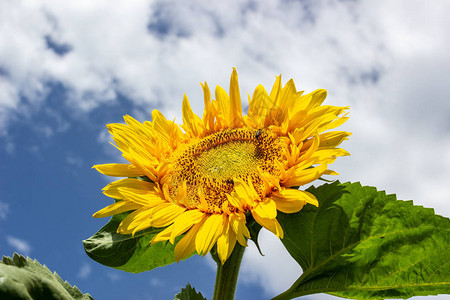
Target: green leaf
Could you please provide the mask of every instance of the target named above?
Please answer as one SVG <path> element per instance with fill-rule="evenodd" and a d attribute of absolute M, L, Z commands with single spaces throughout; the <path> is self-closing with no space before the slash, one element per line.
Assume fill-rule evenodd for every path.
<path fill-rule="evenodd" d="M 120 234 L 116 232 L 119 224 L 125 217 L 128 213 L 123 213 L 112 216 L 111 220 L 95 234 L 89 238 L 83 241 L 85 250 L 89 257 L 101 264 L 128 272 L 137 273 L 151 270 L 155 268 L 164 266 L 175 262 L 174 255 L 174 246 L 169 243 L 161 242 L 150 245 L 150 240 L 163 229 L 150 228 L 136 233 L 134 237 L 129 234 Z"/>
<path fill-rule="evenodd" d="M 248 221 L 247 225 L 250 235 L 250 240 L 252 240 L 255 244 L 259 252 L 262 256 L 264 256 L 260 248 L 260 246 L 258 240 L 259 234 L 262 228 L 262 226 L 254 220 L 252 216 L 250 216 L 252 215 L 248 216 Z"/>
<path fill-rule="evenodd" d="M 185 289 L 184 287 L 179 294 L 178 292 L 177 296 L 176 294 L 174 300 L 206 300 L 206 298 L 204 298 L 200 292 L 196 292 L 195 288 L 191 287 L 191 286 L 188 282 Z"/>
<path fill-rule="evenodd" d="M 339 297 L 362 299 L 405 298 L 420 295 L 435 295 L 450 292 L 450 219 L 435 214 L 433 209 L 413 205 L 412 201 L 397 201 L 395 195 L 387 195 L 383 192 L 379 192 L 373 187 L 363 187 L 358 183 L 341 183 L 337 182 L 307 189 L 319 199 L 319 209 L 309 205 L 297 214 L 280 214 L 278 218 L 285 234 L 282 242 L 291 255 L 302 267 L 303 273 L 289 289 L 273 299 L 289 299 L 315 293 L 329 293 Z"/>
<path fill-rule="evenodd" d="M 72 287 L 67 281 L 63 281 L 56 272 L 52 273 L 45 265 L 43 266 L 37 261 L 14 253 L 13 258 L 4 256 L 0 264 L 0 299 L 24 299 L 28 300 L 35 299 L 42 299 L 49 300 L 53 299 L 64 300 L 94 300 L 89 294 L 84 294 L 75 286 Z"/>

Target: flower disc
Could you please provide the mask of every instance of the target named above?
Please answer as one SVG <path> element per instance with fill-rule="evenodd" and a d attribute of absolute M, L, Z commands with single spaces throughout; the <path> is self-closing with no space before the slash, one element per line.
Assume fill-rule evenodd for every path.
<path fill-rule="evenodd" d="M 202 209 L 208 213 L 223 213 L 222 206 L 227 200 L 226 195 L 233 192 L 235 179 L 245 180 L 250 177 L 260 197 L 264 197 L 265 187 L 257 172 L 261 170 L 276 176 L 280 173 L 276 166 L 281 160 L 281 148 L 278 144 L 276 137 L 262 130 L 246 129 L 228 129 L 208 136 L 192 144 L 178 155 L 174 155 L 173 169 L 170 173 L 170 178 L 166 184 L 171 198 L 175 199 L 179 193 L 185 193 L 185 197 L 179 197 L 186 207 Z M 229 209 L 235 211 L 235 207 L 229 205 Z"/>

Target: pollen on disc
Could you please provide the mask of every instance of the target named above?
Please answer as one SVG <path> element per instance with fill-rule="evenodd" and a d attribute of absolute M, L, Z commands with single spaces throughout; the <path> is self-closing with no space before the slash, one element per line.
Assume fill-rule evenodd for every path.
<path fill-rule="evenodd" d="M 270 173 L 277 173 L 275 161 L 280 158 L 280 149 L 275 138 L 269 133 L 251 129 L 234 129 L 216 133 L 192 144 L 174 159 L 174 170 L 171 175 L 169 194 L 174 198 L 181 192 L 181 188 L 187 188 L 182 192 L 188 196 L 185 205 L 195 207 L 200 205 L 199 194 L 204 195 L 207 203 L 209 212 L 215 212 L 221 209 L 223 202 L 227 200 L 226 194 L 233 192 L 233 178 L 240 178 L 245 180 L 249 178 L 254 184 L 257 191 L 263 193 L 264 188 L 262 180 L 258 176 L 257 168 Z"/>
<path fill-rule="evenodd" d="M 205 151 L 198 156 L 195 163 L 198 169 L 204 176 L 218 180 L 230 180 L 245 173 L 251 172 L 255 172 L 258 165 L 260 165 L 261 155 L 261 151 L 258 146 L 250 141 L 234 141 L 222 144 L 221 144 Z"/>

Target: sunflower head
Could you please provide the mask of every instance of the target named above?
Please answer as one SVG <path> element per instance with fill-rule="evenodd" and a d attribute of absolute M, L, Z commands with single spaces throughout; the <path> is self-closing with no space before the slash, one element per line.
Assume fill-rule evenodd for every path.
<path fill-rule="evenodd" d="M 93 217 L 105 217 L 124 212 L 130 212 L 118 227 L 118 233 L 133 234 L 149 227 L 165 228 L 150 241 L 152 243 L 169 240 L 173 244 L 177 236 L 184 235 L 175 245 L 175 259 L 179 261 L 196 251 L 200 255 L 206 255 L 216 244 L 218 256 L 224 264 L 237 242 L 246 247 L 250 234 L 246 223 L 252 219 L 281 238 L 284 232 L 277 220 L 277 211 L 288 213 L 298 212 L 306 204 L 318 205 L 317 199 L 311 194 L 297 188 L 326 175 L 337 175 L 327 167 L 339 156 L 350 155 L 344 150 L 336 147 L 351 134 L 344 131 L 328 131 L 337 127 L 347 120 L 345 107 L 322 105 L 326 95 L 326 90 L 318 90 L 305 95 L 297 91 L 292 79 L 283 87 L 281 83 L 281 76 L 277 77 L 270 94 L 259 84 L 249 101 L 248 114 L 243 116 L 236 69 L 232 70 L 229 95 L 219 85 L 215 90 L 215 100 L 211 99 L 211 94 L 207 84 L 202 84 L 205 105 L 203 116 L 199 117 L 193 111 L 185 95 L 182 103 L 183 124 L 179 125 L 166 119 L 157 109 L 152 112 L 152 120 L 141 123 L 129 116 L 124 116 L 125 124 L 111 124 L 107 126 L 118 148 L 129 164 L 106 164 L 93 166 L 100 172 L 108 176 L 127 177 L 108 184 L 103 190 L 104 195 L 119 200 L 96 213 Z"/>

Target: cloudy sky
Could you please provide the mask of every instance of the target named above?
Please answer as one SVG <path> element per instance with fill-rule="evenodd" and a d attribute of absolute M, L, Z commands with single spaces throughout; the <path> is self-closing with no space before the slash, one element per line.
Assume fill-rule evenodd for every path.
<path fill-rule="evenodd" d="M 398 199 L 413 199 L 416 204 L 435 208 L 437 213 L 449 217 L 450 171 L 450 30 L 450 2 L 445 0 L 309 1 L 153 1 L 76 1 L 2 0 L 0 15 L 0 255 L 11 255 L 16 251 L 37 259 L 59 273 L 61 277 L 98 299 L 169 299 L 188 281 L 205 295 L 211 298 L 215 271 L 211 259 L 194 257 L 184 262 L 138 275 L 129 274 L 99 265 L 85 255 L 81 242 L 100 228 L 106 221 L 92 219 L 91 214 L 110 202 L 99 192 L 108 180 L 89 168 L 94 164 L 120 161 L 120 154 L 111 146 L 105 124 L 122 121 L 123 114 L 129 114 L 142 121 L 148 120 L 153 109 L 159 109 L 170 119 L 181 121 L 181 99 L 186 92 L 195 111 L 200 114 L 204 108 L 200 82 L 207 81 L 211 88 L 219 84 L 227 90 L 232 67 L 237 67 L 243 99 L 260 83 L 270 89 L 277 75 L 281 74 L 284 82 L 293 77 L 297 89 L 309 92 L 321 87 L 328 90 L 327 104 L 351 107 L 351 118 L 343 128 L 354 133 L 344 147 L 353 154 L 333 164 L 340 181 L 358 181 L 398 195 Z M 261 242 L 265 257 L 260 257 L 252 246 L 245 254 L 236 299 L 267 299 L 285 290 L 297 277 L 300 271 L 273 236 L 263 232 Z M 449 295 L 429 298 L 450 299 Z"/>

